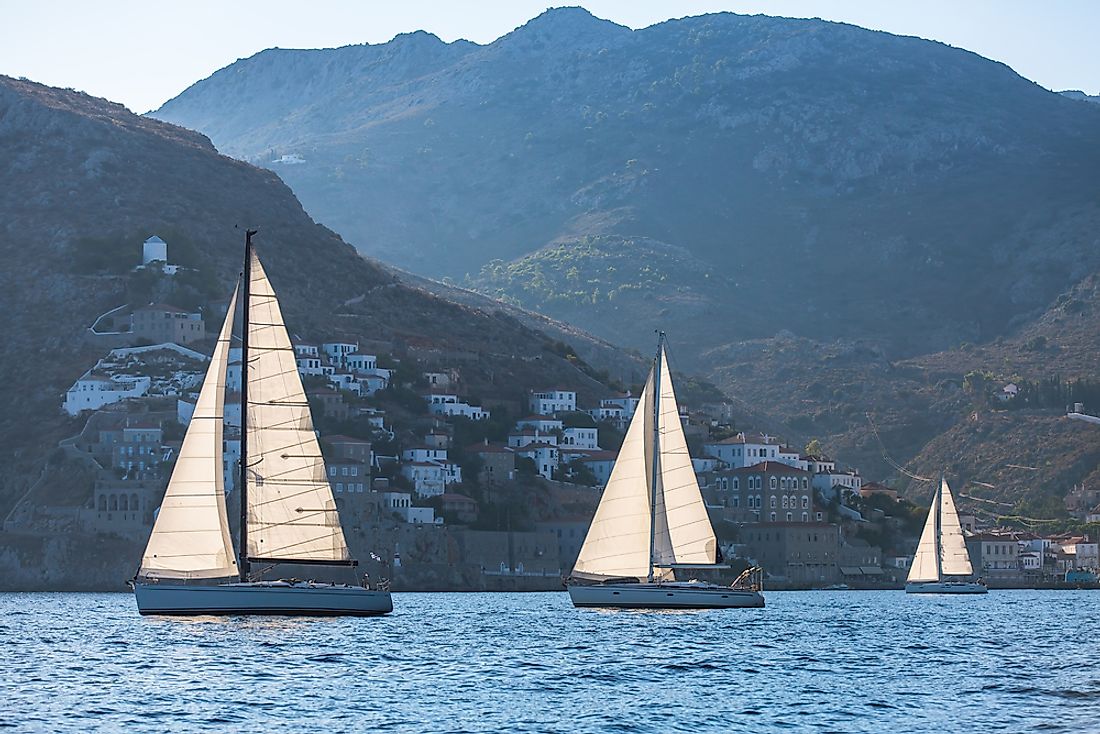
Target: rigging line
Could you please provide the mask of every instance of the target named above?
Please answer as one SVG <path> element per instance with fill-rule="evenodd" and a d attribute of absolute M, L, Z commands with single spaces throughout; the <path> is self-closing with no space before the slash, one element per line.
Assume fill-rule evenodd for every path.
<path fill-rule="evenodd" d="M 866 412 L 866 416 L 871 426 L 873 432 L 880 446 L 883 459 L 891 466 L 903 474 L 915 480 L 923 482 L 933 482 L 933 478 L 922 477 L 910 472 L 890 457 L 884 444 L 870 412 Z"/>

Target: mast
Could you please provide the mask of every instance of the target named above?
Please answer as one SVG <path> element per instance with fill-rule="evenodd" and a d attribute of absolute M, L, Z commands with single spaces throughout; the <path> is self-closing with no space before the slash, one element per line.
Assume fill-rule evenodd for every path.
<path fill-rule="evenodd" d="M 247 467 L 248 386 L 248 350 L 250 318 L 249 314 L 250 300 L 252 238 L 258 231 L 246 228 L 246 236 L 242 280 L 242 301 L 241 396 L 241 419 L 239 473 L 240 522 L 239 543 L 239 577 L 241 582 L 248 581 L 250 569 L 248 554 L 247 491 Z"/>
<path fill-rule="evenodd" d="M 665 335 L 663 331 L 658 331 L 658 342 L 653 371 L 654 377 L 653 400 L 653 452 L 650 491 L 650 528 L 649 551 L 649 569 L 647 581 L 651 583 L 654 577 L 653 555 L 655 546 L 657 484 L 660 474 L 660 428 L 659 424 L 661 391 L 660 386 L 663 342 Z"/>
<path fill-rule="evenodd" d="M 937 581 L 943 581 L 942 562 L 942 540 L 941 533 L 942 519 L 941 517 L 944 480 L 943 474 L 941 472 L 941 482 L 937 489 L 933 508 L 935 525 L 934 526 L 935 550 Z"/>

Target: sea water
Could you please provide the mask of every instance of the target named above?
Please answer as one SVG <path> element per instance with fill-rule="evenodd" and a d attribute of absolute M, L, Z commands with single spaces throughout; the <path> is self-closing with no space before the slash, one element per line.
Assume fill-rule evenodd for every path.
<path fill-rule="evenodd" d="M 393 615 L 381 618 L 142 618 L 128 594 L 0 593 L 0 728 L 50 732 L 122 731 L 313 732 L 779 732 L 1100 732 L 1100 591 L 994 591 L 985 596 L 917 596 L 896 592 L 768 592 L 766 609 L 655 612 L 573 609 L 565 593 L 395 593 Z"/>

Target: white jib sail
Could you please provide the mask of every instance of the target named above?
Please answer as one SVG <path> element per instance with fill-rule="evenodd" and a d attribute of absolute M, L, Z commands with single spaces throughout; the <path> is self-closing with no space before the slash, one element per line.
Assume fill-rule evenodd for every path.
<path fill-rule="evenodd" d="M 199 396 L 142 560 L 138 576 L 176 579 L 195 578 L 225 578 L 238 574 L 228 525 L 223 476 L 223 412 L 226 372 L 237 294 L 235 290 L 213 353 Z"/>
<path fill-rule="evenodd" d="M 965 543 L 965 539 L 950 488 L 945 479 L 942 481 L 941 496 L 941 516 L 940 529 L 941 565 L 942 573 L 946 576 L 969 576 L 973 574 L 973 569 Z"/>
<path fill-rule="evenodd" d="M 940 581 L 937 562 L 937 545 L 936 540 L 937 492 L 933 492 L 932 502 L 930 508 L 907 579 L 908 582 L 917 582 Z"/>
<path fill-rule="evenodd" d="M 651 469 L 653 376 L 652 372 L 639 398 L 639 404 L 628 428 L 627 433 L 574 567 L 574 575 L 591 578 L 624 577 L 647 578 L 650 570 L 650 537 L 651 517 L 649 476 Z"/>
<path fill-rule="evenodd" d="M 663 349 L 661 359 L 659 439 L 660 451 L 660 483 L 661 500 L 658 504 L 664 514 L 664 530 L 668 537 L 667 541 L 655 538 L 654 549 L 654 563 L 659 566 L 669 563 L 688 564 L 715 564 L 717 556 L 717 544 L 712 525 L 701 494 L 684 435 L 670 372 Z M 662 523 L 658 522 L 657 528 L 662 529 Z"/>
<path fill-rule="evenodd" d="M 247 415 L 248 555 L 259 559 L 348 560 L 349 554 L 297 366 L 295 356 L 274 291 L 254 252 L 250 264 L 247 385 L 248 395 Z"/>

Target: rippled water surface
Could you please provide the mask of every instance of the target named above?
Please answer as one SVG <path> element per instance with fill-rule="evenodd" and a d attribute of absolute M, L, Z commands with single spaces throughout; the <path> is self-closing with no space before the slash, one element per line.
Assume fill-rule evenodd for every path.
<path fill-rule="evenodd" d="M 141 618 L 127 594 L 0 594 L 0 726 L 28 731 L 455 732 L 514 731 L 565 732 L 769 732 L 1100 731 L 1100 625 L 1096 612 L 1100 592 L 995 591 L 984 597 L 907 596 L 900 592 L 771 592 L 764 610 L 664 612 L 575 610 L 565 594 L 394 594 L 395 614 L 375 619 Z"/>

